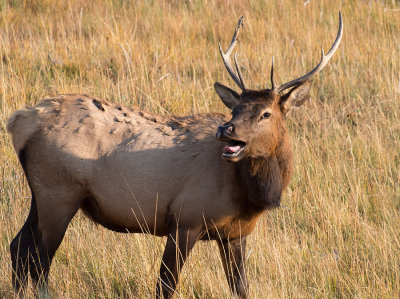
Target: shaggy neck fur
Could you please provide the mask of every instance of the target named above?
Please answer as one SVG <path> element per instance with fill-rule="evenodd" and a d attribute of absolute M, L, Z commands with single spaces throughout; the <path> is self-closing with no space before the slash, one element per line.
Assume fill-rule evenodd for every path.
<path fill-rule="evenodd" d="M 280 207 L 281 194 L 288 184 L 292 171 L 292 154 L 291 152 L 288 138 L 284 138 L 283 142 L 279 145 L 274 153 L 267 157 L 253 158 L 244 158 L 242 161 L 238 162 L 239 173 L 243 183 L 243 187 L 247 193 L 247 199 L 244 203 L 249 214 L 252 214 L 276 207 Z"/>

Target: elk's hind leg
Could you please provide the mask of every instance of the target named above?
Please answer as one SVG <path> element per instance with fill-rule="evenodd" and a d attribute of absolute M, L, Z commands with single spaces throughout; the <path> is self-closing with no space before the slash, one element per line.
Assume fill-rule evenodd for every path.
<path fill-rule="evenodd" d="M 42 188 L 47 192 L 32 192 L 32 203 L 30 212 L 27 220 L 22 229 L 11 243 L 10 247 L 13 270 L 13 284 L 16 291 L 18 292 L 26 286 L 28 268 L 34 285 L 40 292 L 47 292 L 47 281 L 51 263 L 55 253 L 59 246 L 63 238 L 68 225 L 70 221 L 76 213 L 79 208 L 80 202 L 74 193 L 63 190 L 62 187 L 56 186 L 58 190 L 52 190 L 49 188 Z"/>
<path fill-rule="evenodd" d="M 38 240 L 40 236 L 38 234 L 38 215 L 37 210 L 36 201 L 34 196 L 32 196 L 31 206 L 29 214 L 27 219 L 25 223 L 19 232 L 13 240 L 10 245 L 10 249 L 12 264 L 12 282 L 15 290 L 18 292 L 26 287 L 28 276 L 28 266 L 29 262 L 28 260 L 30 256 L 35 250 L 35 240 Z"/>
<path fill-rule="evenodd" d="M 18 156 L 32 193 L 32 200 L 30 212 L 26 222 L 21 230 L 10 244 L 10 248 L 13 270 L 13 284 L 17 293 L 27 285 L 28 268 L 34 285 L 40 289 L 47 290 L 46 285 L 51 262 L 62 240 L 69 222 L 76 213 L 82 201 L 84 191 L 81 186 L 71 181 L 73 177 L 65 175 L 66 170 L 59 161 L 51 155 L 43 155 L 44 149 L 38 135 L 27 142 L 24 148 L 20 151 Z"/>
<path fill-rule="evenodd" d="M 218 244 L 222 261 L 227 279 L 232 293 L 236 295 L 241 299 L 247 298 L 248 284 L 245 271 L 245 259 L 246 237 L 239 238 L 241 239 L 230 240 L 218 241 Z"/>

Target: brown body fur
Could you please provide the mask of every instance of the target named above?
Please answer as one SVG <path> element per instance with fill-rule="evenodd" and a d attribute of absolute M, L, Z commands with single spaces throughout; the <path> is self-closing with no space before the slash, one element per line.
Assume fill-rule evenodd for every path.
<path fill-rule="evenodd" d="M 269 160 L 259 159 L 244 161 L 239 165 L 225 162 L 220 158 L 221 144 L 214 137 L 217 126 L 225 121 L 226 117 L 220 114 L 197 115 L 188 117 L 164 117 L 145 114 L 137 109 L 127 108 L 82 95 L 67 95 L 45 100 L 35 107 L 15 113 L 10 120 L 8 128 L 13 137 L 14 146 L 17 153 L 24 149 L 27 156 L 27 175 L 34 192 L 47 192 L 44 183 L 55 186 L 59 189 L 64 186 L 69 197 L 73 197 L 71 204 L 81 207 L 97 222 L 118 231 L 147 232 L 162 236 L 167 235 L 167 217 L 178 217 L 180 225 L 217 229 L 220 233 L 225 232 L 223 238 L 249 234 L 254 227 L 252 218 L 269 206 L 258 207 L 258 198 L 247 198 L 243 184 L 246 176 L 262 178 L 265 173 L 271 173 Z M 277 153 L 285 159 L 276 156 L 285 186 L 290 176 L 291 153 L 287 143 Z M 44 203 L 43 213 L 54 204 L 54 213 L 58 212 L 57 206 L 64 203 L 64 197 L 61 193 L 58 198 Z M 39 215 L 42 213 L 41 202 L 37 202 Z M 23 128 L 29 128 L 29 136 Z M 253 191 L 255 182 L 250 182 Z M 242 227 L 239 233 L 239 219 Z"/>

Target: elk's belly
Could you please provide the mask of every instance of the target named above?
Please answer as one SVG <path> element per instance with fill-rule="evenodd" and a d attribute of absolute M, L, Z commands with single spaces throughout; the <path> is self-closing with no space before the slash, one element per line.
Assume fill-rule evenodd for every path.
<path fill-rule="evenodd" d="M 163 176 L 152 173 L 146 165 L 149 161 L 144 157 L 136 163 L 131 162 L 122 167 L 113 167 L 113 165 L 107 165 L 107 160 L 101 170 L 94 177 L 87 186 L 89 195 L 84 201 L 83 208 L 92 219 L 106 227 L 116 231 L 152 233 L 150 234 L 162 235 L 166 235 L 166 220 L 169 210 L 169 206 L 179 190 L 176 185 L 170 186 L 170 182 Z"/>

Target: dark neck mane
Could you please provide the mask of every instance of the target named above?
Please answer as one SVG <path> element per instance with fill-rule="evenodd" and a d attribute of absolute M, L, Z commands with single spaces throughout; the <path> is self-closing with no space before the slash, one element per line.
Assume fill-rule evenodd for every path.
<path fill-rule="evenodd" d="M 292 157 L 290 147 L 285 147 L 286 151 L 282 149 L 268 157 L 254 158 L 256 159 L 245 158 L 238 163 L 240 175 L 247 197 L 247 201 L 243 201 L 246 209 L 251 215 L 255 212 L 271 209 L 280 206 L 281 196 L 282 192 L 289 182 L 292 170 Z"/>

